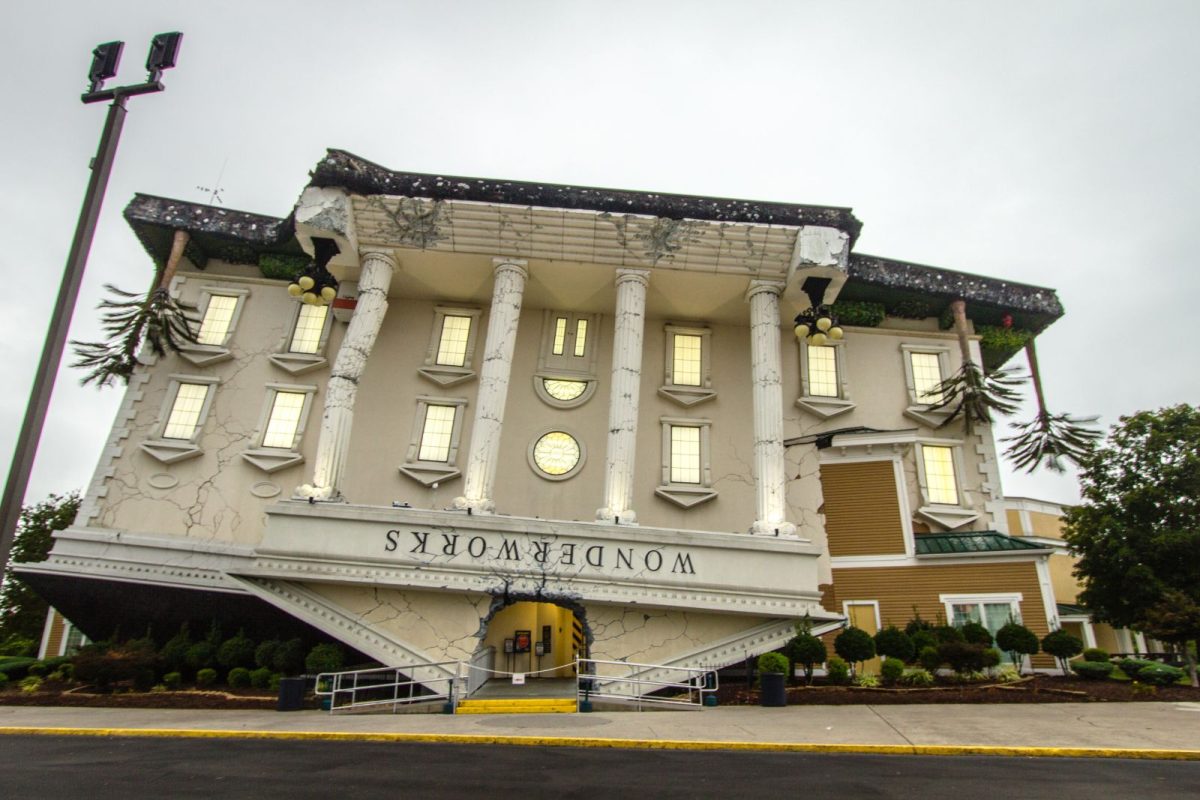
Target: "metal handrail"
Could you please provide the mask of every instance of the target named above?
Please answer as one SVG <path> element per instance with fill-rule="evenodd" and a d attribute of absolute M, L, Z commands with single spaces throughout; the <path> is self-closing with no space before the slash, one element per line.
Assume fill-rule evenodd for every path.
<path fill-rule="evenodd" d="M 460 679 L 461 662 L 457 661 L 423 662 L 406 665 L 329 673 L 322 673 L 317 676 L 315 695 L 330 697 L 329 713 L 361 707 L 391 705 L 394 714 L 399 706 L 440 700 L 453 704 L 455 700 L 455 688 Z M 426 670 L 436 672 L 432 675 L 413 677 Z M 445 684 L 444 691 L 439 688 Z"/>
<path fill-rule="evenodd" d="M 640 710 L 644 704 L 703 708 L 705 695 L 716 693 L 719 683 L 717 670 L 712 668 L 646 664 L 634 662 L 591 659 L 576 659 L 578 701 L 582 702 L 597 698 L 626 702 L 635 701 Z M 628 674 L 620 675 L 601 674 L 597 667 L 613 667 L 628 670 Z M 682 673 L 682 680 L 670 680 L 663 677 L 646 677 L 664 671 L 668 673 Z M 661 696 L 664 691 L 676 691 L 675 696 Z"/>

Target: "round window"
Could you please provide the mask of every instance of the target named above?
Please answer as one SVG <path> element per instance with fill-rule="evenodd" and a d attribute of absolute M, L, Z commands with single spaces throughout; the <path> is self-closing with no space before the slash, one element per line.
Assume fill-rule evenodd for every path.
<path fill-rule="evenodd" d="M 539 437 L 532 446 L 531 457 L 534 467 L 546 477 L 553 479 L 562 479 L 572 476 L 581 464 L 583 455 L 581 445 L 571 434 L 558 430 L 552 430 Z"/>
<path fill-rule="evenodd" d="M 554 399 L 565 402 L 573 401 L 582 396 L 587 387 L 587 383 L 582 381 L 555 379 L 543 379 L 543 386 L 547 394 Z"/>

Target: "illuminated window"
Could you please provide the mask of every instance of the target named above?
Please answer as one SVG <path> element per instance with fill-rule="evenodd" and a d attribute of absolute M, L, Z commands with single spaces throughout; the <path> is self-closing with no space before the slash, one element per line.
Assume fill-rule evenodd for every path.
<path fill-rule="evenodd" d="M 586 319 L 578 319 L 576 325 L 576 331 L 573 351 L 575 357 L 584 357 L 586 349 L 588 322 Z"/>
<path fill-rule="evenodd" d="M 540 399 L 549 405 L 558 408 L 575 408 L 588 401 L 596 389 L 596 355 L 597 315 L 548 310 L 544 314 L 541 342 L 537 367 L 533 375 L 534 389 Z"/>
<path fill-rule="evenodd" d="M 328 306 L 320 305 L 299 304 L 299 310 L 295 325 L 288 349 L 291 353 L 314 354 L 319 351 L 328 313 Z"/>
<path fill-rule="evenodd" d="M 712 390 L 710 359 L 711 331 L 706 328 L 681 326 L 669 324 L 665 327 L 665 367 L 664 384 L 658 393 L 684 406 L 691 406 L 714 397 L 716 392 Z"/>
<path fill-rule="evenodd" d="M 701 475 L 700 427 L 671 425 L 670 477 L 671 483 L 699 484 Z"/>
<path fill-rule="evenodd" d="M 532 459 L 534 466 L 548 477 L 557 478 L 567 477 L 580 465 L 582 454 L 581 447 L 577 439 L 564 431 L 556 430 L 545 433 L 534 442 L 532 449 Z"/>
<path fill-rule="evenodd" d="M 702 358 L 702 336 L 687 334 L 673 334 L 673 383 L 682 386 L 701 386 Z"/>
<path fill-rule="evenodd" d="M 211 295 L 197 335 L 197 343 L 204 345 L 214 345 L 219 346 L 224 344 L 229 333 L 239 298 L 235 296 Z"/>
<path fill-rule="evenodd" d="M 441 335 L 435 364 L 462 367 L 465 363 L 472 318 L 465 316 L 447 315 L 443 317 Z"/>
<path fill-rule="evenodd" d="M 307 397 L 307 393 L 278 391 L 275 395 L 262 444 L 264 447 L 285 448 L 289 449 L 293 448 Z"/>
<path fill-rule="evenodd" d="M 918 352 L 909 352 L 910 365 L 914 392 L 917 402 L 931 404 L 936 404 L 943 399 L 942 393 L 937 390 L 938 385 L 942 382 L 943 378 L 941 366 L 941 359 L 938 353 Z"/>
<path fill-rule="evenodd" d="M 254 447 L 242 452 L 242 458 L 259 469 L 270 474 L 302 463 L 304 459 L 299 447 L 311 404 L 311 399 L 317 390 L 317 386 L 289 384 L 267 384 L 268 393 L 258 425 L 262 435 L 257 440 Z"/>
<path fill-rule="evenodd" d="M 582 396 L 588 387 L 588 383 L 583 381 L 551 379 L 542 379 L 542 385 L 546 393 L 555 400 L 566 402 L 572 401 Z"/>
<path fill-rule="evenodd" d="M 718 493 L 711 488 L 710 449 L 711 420 L 695 418 L 671 418 L 665 417 L 661 419 L 662 429 L 662 475 L 660 484 L 655 490 L 656 495 L 685 509 L 701 504 L 716 497 Z"/>
<path fill-rule="evenodd" d="M 552 351 L 553 355 L 560 355 L 564 354 L 567 326 L 567 318 L 558 316 L 555 320 L 554 337 Z"/>
<path fill-rule="evenodd" d="M 442 386 L 454 385 L 474 378 L 476 373 L 472 366 L 480 310 L 471 308 L 438 306 L 434 310 L 434 321 L 429 344 L 424 363 L 418 370 L 423 377 Z"/>
<path fill-rule="evenodd" d="M 211 386 L 207 384 L 179 383 L 177 392 L 161 437 L 169 439 L 191 440 L 196 433 Z"/>
<path fill-rule="evenodd" d="M 807 362 L 808 394 L 821 397 L 838 397 L 840 393 L 837 359 L 837 348 L 832 346 L 814 346 L 806 344 L 807 352 Z"/>
<path fill-rule="evenodd" d="M 452 435 L 454 431 L 457 406 L 427 405 L 418 456 L 419 461 L 448 462 L 451 448 Z"/>
<path fill-rule="evenodd" d="M 924 445 L 921 449 L 922 453 L 928 501 L 933 504 L 958 505 L 959 500 L 952 448 L 948 447 Z"/>

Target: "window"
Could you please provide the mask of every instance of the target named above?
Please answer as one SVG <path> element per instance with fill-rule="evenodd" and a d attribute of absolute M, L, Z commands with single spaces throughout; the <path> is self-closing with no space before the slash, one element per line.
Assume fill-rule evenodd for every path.
<path fill-rule="evenodd" d="M 434 310 L 434 322 L 424 364 L 418 371 L 420 375 L 441 386 L 450 386 L 467 381 L 475 377 L 476 371 L 472 368 L 478 325 L 481 314 L 479 309 L 460 307 L 438 306 Z"/>
<path fill-rule="evenodd" d="M 268 474 L 304 462 L 299 447 L 316 387 L 286 384 L 267 384 L 267 395 L 257 429 L 259 433 L 252 448 L 242 453 L 242 458 Z"/>
<path fill-rule="evenodd" d="M 209 300 L 197 336 L 197 343 L 208 345 L 224 345 L 231 326 L 232 319 L 238 303 L 238 298 L 224 295 L 212 295 Z"/>
<path fill-rule="evenodd" d="M 844 362 L 846 342 L 839 341 L 820 346 L 811 345 L 807 342 L 798 342 L 800 358 L 801 395 L 794 404 L 824 419 L 852 410 L 855 406 L 847 397 Z"/>
<path fill-rule="evenodd" d="M 949 348 L 935 345 L 901 344 L 908 396 L 908 405 L 904 414 L 931 427 L 939 427 L 951 412 L 949 408 L 931 410 L 929 406 L 938 404 L 944 398 L 937 388 L 949 373 Z"/>
<path fill-rule="evenodd" d="M 978 518 L 979 514 L 970 507 L 963 490 L 962 453 L 961 442 L 954 440 L 933 440 L 920 443 L 916 451 L 917 473 L 922 506 L 916 510 L 919 516 L 946 529 L 959 528 Z"/>
<path fill-rule="evenodd" d="M 159 422 L 154 434 L 140 445 L 142 450 L 159 461 L 170 464 L 200 455 L 203 451 L 198 444 L 203 425 L 212 405 L 217 379 L 212 377 L 189 375 L 171 375 L 159 416 Z"/>
<path fill-rule="evenodd" d="M 565 480 L 578 474 L 585 460 L 586 453 L 580 439 L 573 434 L 558 428 L 543 431 L 533 439 L 528 454 L 530 463 L 537 475 L 548 480 Z"/>
<path fill-rule="evenodd" d="M 276 393 L 268 420 L 267 428 L 263 441 L 263 447 L 293 448 L 302 412 L 307 398 L 306 394 L 299 392 L 285 392 L 281 391 Z"/>
<path fill-rule="evenodd" d="M 184 343 L 179 349 L 179 356 L 198 366 L 206 366 L 233 358 L 228 345 L 236 327 L 244 304 L 243 299 L 249 295 L 249 289 L 227 286 L 203 286 L 196 302 L 199 324 L 195 325 L 196 316 L 192 317 L 197 340 L 193 343 Z"/>
<path fill-rule="evenodd" d="M 281 347 L 281 351 L 271 355 L 270 360 L 277 366 L 292 374 L 300 374 L 325 366 L 328 362 L 322 354 L 327 341 L 331 317 L 328 306 L 306 304 L 294 301 L 295 313 L 292 327 Z"/>
<path fill-rule="evenodd" d="M 665 328 L 665 355 L 664 384 L 659 390 L 659 394 L 683 406 L 692 406 L 715 397 L 717 393 L 712 390 L 710 361 L 711 357 L 711 331 L 706 328 L 668 324 Z"/>
<path fill-rule="evenodd" d="M 928 499 L 929 503 L 957 505 L 959 501 L 954 465 L 953 452 L 950 447 L 930 446 L 922 446 Z"/>
<path fill-rule="evenodd" d="M 909 356 L 916 399 L 921 403 L 935 404 L 943 400 L 943 395 L 937 388 L 943 380 L 938 353 L 910 352 Z"/>
<path fill-rule="evenodd" d="M 466 399 L 443 397 L 419 397 L 405 463 L 398 468 L 401 474 L 427 486 L 434 486 L 443 481 L 458 477 L 461 473 L 456 464 L 466 403 Z"/>
<path fill-rule="evenodd" d="M 556 408 L 573 408 L 581 405 L 591 398 L 596 387 L 596 315 L 557 311 L 546 311 L 543 323 L 542 339 L 537 368 L 533 378 L 535 392 L 542 401 Z"/>
<path fill-rule="evenodd" d="M 1013 594 L 955 595 L 941 595 L 940 599 L 944 605 L 946 617 L 954 627 L 961 627 L 968 622 L 973 622 L 983 625 L 994 637 L 1000 628 L 1012 621 L 1021 622 L 1020 605 L 1024 596 L 1018 592 Z M 1011 663 L 1011 659 L 1007 653 L 1002 653 L 1003 663 Z"/>
<path fill-rule="evenodd" d="M 716 497 L 717 493 L 711 489 L 710 452 L 709 448 L 711 421 L 706 419 L 680 418 L 662 418 L 662 448 L 663 452 L 661 485 L 655 490 L 657 495 L 683 508 L 689 508 Z"/>

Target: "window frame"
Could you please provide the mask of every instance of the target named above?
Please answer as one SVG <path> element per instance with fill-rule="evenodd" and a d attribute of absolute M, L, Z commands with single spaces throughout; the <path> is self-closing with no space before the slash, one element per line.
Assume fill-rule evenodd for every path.
<path fill-rule="evenodd" d="M 541 479 L 558 482 L 568 480 L 578 475 L 585 465 L 587 458 L 587 450 L 585 442 L 576 431 L 566 426 L 554 425 L 538 430 L 531 439 L 527 449 L 527 460 L 534 473 Z M 559 475 L 553 475 L 545 472 L 538 466 L 535 456 L 535 449 L 538 442 L 546 435 L 555 432 L 559 432 L 571 437 L 579 448 L 579 457 L 575 465 L 569 470 Z"/>
<path fill-rule="evenodd" d="M 1020 604 L 1024 602 L 1024 596 L 1022 592 L 1000 592 L 998 593 L 957 593 L 939 594 L 939 601 L 943 607 L 947 624 L 954 626 L 954 605 L 983 604 L 1008 604 L 1010 611 L 1010 618 L 1019 624 L 1023 624 Z M 1011 663 L 1008 654 L 1002 651 L 1002 663 Z"/>
<path fill-rule="evenodd" d="M 599 314 L 546 309 L 543 313 L 543 319 L 537 367 L 533 376 L 533 386 L 535 393 L 541 401 L 554 408 L 567 409 L 579 407 L 589 401 L 594 394 L 598 385 L 596 367 L 599 348 Z M 566 400 L 553 397 L 546 389 L 544 383 L 547 379 L 578 382 L 585 384 L 583 391 L 578 397 Z M 562 355 L 553 354 L 556 321 L 559 317 L 567 320 Z M 586 322 L 584 355 L 574 356 L 578 328 L 580 321 Z"/>
<path fill-rule="evenodd" d="M 718 493 L 712 489 L 711 450 L 711 433 L 712 421 L 704 418 L 660 417 L 661 437 L 661 469 L 659 486 L 655 490 L 656 495 L 683 508 L 687 509 L 708 501 L 716 497 Z M 676 427 L 699 428 L 699 461 L 700 483 L 681 483 L 672 481 L 672 430 Z"/>
<path fill-rule="evenodd" d="M 963 452 L 962 440 L 923 439 L 918 441 L 914 453 L 920 503 L 916 514 L 949 530 L 960 528 L 981 516 L 970 507 L 970 492 L 965 481 L 965 474 Z M 943 448 L 950 452 L 956 485 L 957 502 L 953 504 L 945 503 L 936 503 L 931 500 L 925 462 L 925 450 L 929 447 Z"/>
<path fill-rule="evenodd" d="M 830 341 L 820 347 L 833 349 L 834 363 L 838 388 L 838 396 L 813 395 L 811 389 L 809 348 L 813 346 L 806 342 L 797 341 L 800 367 L 800 395 L 795 401 L 794 405 L 822 418 L 829 418 L 851 410 L 857 406 L 849 398 L 845 361 L 846 340 Z"/>
<path fill-rule="evenodd" d="M 696 323 L 692 324 L 669 322 L 664 325 L 664 362 L 663 383 L 657 393 L 684 407 L 690 407 L 712 399 L 718 394 L 712 387 L 711 353 L 712 349 L 712 328 Z M 677 384 L 674 379 L 675 363 L 675 339 L 677 335 L 700 337 L 700 385 Z"/>
<path fill-rule="evenodd" d="M 437 304 L 433 307 L 434 317 L 429 342 L 422 366 L 418 368 L 418 373 L 423 377 L 440 386 L 453 386 L 476 378 L 477 372 L 473 367 L 482 311 L 479 307 Z M 446 317 L 464 317 L 470 320 L 464 357 L 462 366 L 437 364 Z"/>
<path fill-rule="evenodd" d="M 266 395 L 255 430 L 252 446 L 241 454 L 243 459 L 265 472 L 272 473 L 303 462 L 304 458 L 300 450 L 301 445 L 318 387 L 311 385 L 269 383 L 265 385 Z M 277 396 L 281 393 L 305 394 L 304 403 L 294 432 L 291 447 L 273 447 L 265 444 L 265 440 Z"/>
<path fill-rule="evenodd" d="M 149 455 L 166 464 L 170 464 L 196 457 L 202 454 L 203 450 L 198 443 L 211 410 L 220 379 L 216 377 L 174 373 L 168 376 L 168 384 L 151 436 L 141 443 L 140 448 Z M 205 385 L 207 390 L 191 436 L 186 439 L 165 437 L 166 428 L 177 401 L 181 385 Z"/>
<path fill-rule="evenodd" d="M 401 474 L 424 485 L 436 488 L 439 483 L 458 477 L 461 473 L 457 461 L 462 442 L 462 433 L 466 407 L 468 403 L 467 398 L 430 396 L 422 395 L 416 398 L 416 406 L 404 462 L 398 468 Z M 447 461 L 423 460 L 419 458 L 428 410 L 430 406 L 452 406 L 456 409 L 452 426 Z"/>
<path fill-rule="evenodd" d="M 295 352 L 290 349 L 300 319 L 306 307 L 313 307 L 298 301 L 294 301 L 295 308 L 290 323 L 277 351 L 269 356 L 271 362 L 282 369 L 294 375 L 302 374 L 326 366 L 328 362 L 325 352 L 331 334 L 334 315 L 332 306 L 321 306 L 327 309 L 317 349 L 314 353 Z"/>
<path fill-rule="evenodd" d="M 948 407 L 936 410 L 930 408 L 935 404 L 922 401 L 917 395 L 912 360 L 912 354 L 929 354 L 937 356 L 940 376 L 940 381 L 945 381 L 950 375 L 950 347 L 947 345 L 928 343 L 923 344 L 901 343 L 900 347 L 905 375 L 908 404 L 905 410 L 906 415 L 931 427 L 938 427 L 953 411 Z"/>
<path fill-rule="evenodd" d="M 236 302 L 221 344 L 205 344 L 186 342 L 179 345 L 178 352 L 181 357 L 197 366 L 206 366 L 228 360 L 233 357 L 230 345 L 251 291 L 248 287 L 236 287 L 206 284 L 201 286 L 194 308 L 198 316 L 191 319 L 197 335 L 214 297 L 225 297 L 234 298 Z"/>

